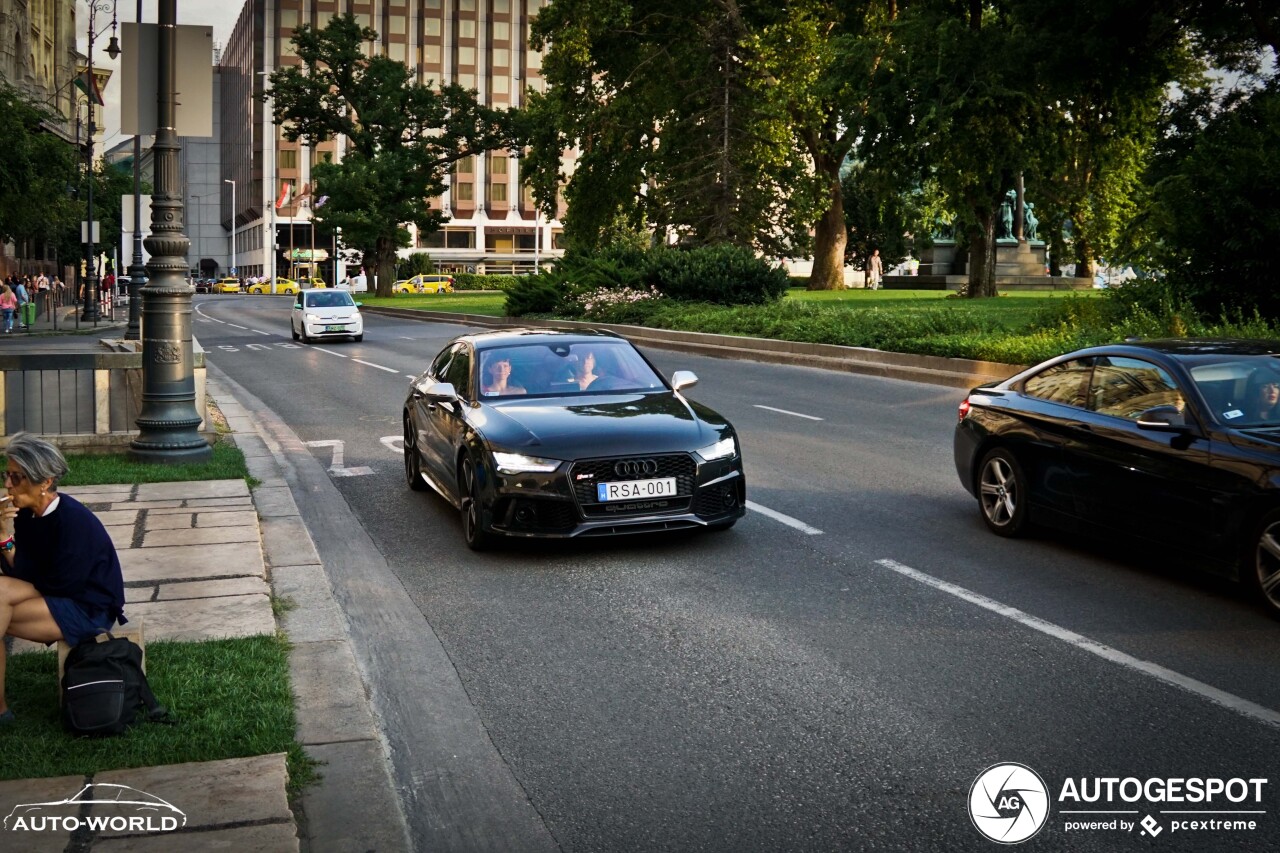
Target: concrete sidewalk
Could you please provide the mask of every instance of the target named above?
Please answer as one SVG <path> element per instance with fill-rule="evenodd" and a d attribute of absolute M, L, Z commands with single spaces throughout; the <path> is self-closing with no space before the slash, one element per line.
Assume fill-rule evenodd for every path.
<path fill-rule="evenodd" d="M 361 683 L 343 615 L 334 602 L 322 564 L 274 457 L 249 416 L 225 390 L 215 385 L 209 390 L 224 414 L 259 486 L 251 491 L 242 479 L 65 488 L 97 513 L 116 543 L 126 582 L 126 616 L 142 620 L 146 643 L 163 639 L 187 641 L 260 635 L 282 630 L 291 639 L 290 672 L 296 700 L 297 736 L 309 756 L 321 762 L 322 781 L 306 789 L 291 809 L 286 792 L 287 776 L 284 754 L 221 761 L 101 772 L 89 779 L 80 776 L 0 782 L 0 816 L 9 815 L 16 805 L 69 799 L 89 783 L 116 783 L 160 797 L 185 812 L 186 826 L 176 831 L 130 831 L 24 832 L 4 849 L 41 850 L 209 850 L 292 851 L 409 850 L 411 845 L 378 730 Z M 272 594 L 295 604 L 277 622 L 271 607 Z M 13 654 L 45 648 L 41 645 L 15 641 Z"/>

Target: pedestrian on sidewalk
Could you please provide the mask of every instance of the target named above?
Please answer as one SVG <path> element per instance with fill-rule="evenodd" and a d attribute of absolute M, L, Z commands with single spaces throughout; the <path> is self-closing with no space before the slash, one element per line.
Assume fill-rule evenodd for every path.
<path fill-rule="evenodd" d="M 63 640 L 72 646 L 91 640 L 117 623 L 125 624 L 122 570 L 113 544 L 101 521 L 80 502 L 57 491 L 57 485 L 69 469 L 56 445 L 21 431 L 11 438 L 6 448 L 7 462 L 3 480 L 8 492 L 0 501 L 0 634 L 48 644 Z M 4 697 L 5 653 L 0 646 L 0 726 L 15 719 Z"/>
<path fill-rule="evenodd" d="M 14 317 L 18 306 L 16 296 L 8 283 L 0 285 L 0 310 L 3 314 L 4 326 L 4 333 L 8 334 L 12 332 Z"/>
<path fill-rule="evenodd" d="M 869 260 L 867 269 L 868 275 L 868 287 L 874 290 L 879 289 L 883 272 L 883 263 L 878 249 L 874 249 L 872 255 Z"/>

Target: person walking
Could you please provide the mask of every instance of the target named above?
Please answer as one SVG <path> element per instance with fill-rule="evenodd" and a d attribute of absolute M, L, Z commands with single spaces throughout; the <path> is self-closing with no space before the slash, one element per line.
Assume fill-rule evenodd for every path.
<path fill-rule="evenodd" d="M 868 263 L 867 269 L 868 275 L 868 287 L 873 290 L 879 290 L 883 273 L 883 263 L 878 249 L 874 249 Z"/>
<path fill-rule="evenodd" d="M 17 307 L 21 328 L 28 328 L 24 307 L 30 300 L 29 292 L 23 280 L 18 278 L 14 292 L 17 302 Z"/>
<path fill-rule="evenodd" d="M 4 326 L 4 333 L 8 334 L 12 332 L 14 317 L 17 310 L 17 302 L 16 297 L 8 283 L 0 285 L 0 310 L 3 314 Z"/>

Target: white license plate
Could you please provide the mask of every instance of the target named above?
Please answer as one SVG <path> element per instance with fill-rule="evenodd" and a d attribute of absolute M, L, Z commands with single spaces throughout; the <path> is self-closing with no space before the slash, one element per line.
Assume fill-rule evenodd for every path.
<path fill-rule="evenodd" d="M 340 332 L 346 330 L 346 326 L 342 325 L 326 325 L 324 331 L 329 332 Z"/>
<path fill-rule="evenodd" d="M 602 502 L 675 496 L 677 492 L 676 477 L 607 483 L 597 483 L 597 491 L 598 501 Z"/>

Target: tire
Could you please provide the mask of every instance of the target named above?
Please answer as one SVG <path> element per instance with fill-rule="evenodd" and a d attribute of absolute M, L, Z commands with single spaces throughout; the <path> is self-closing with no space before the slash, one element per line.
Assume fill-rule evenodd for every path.
<path fill-rule="evenodd" d="M 421 475 L 421 462 L 416 447 L 415 433 L 411 427 L 410 419 L 406 413 L 403 429 L 404 457 L 404 467 L 407 484 L 411 490 L 420 492 L 428 490 L 429 486 Z"/>
<path fill-rule="evenodd" d="M 1242 568 L 1242 578 L 1258 600 L 1273 617 L 1280 618 L 1280 510 L 1272 510 L 1265 515 L 1255 529 Z"/>
<path fill-rule="evenodd" d="M 364 338 L 363 333 L 358 335 L 353 336 L 353 342 L 362 342 Z"/>
<path fill-rule="evenodd" d="M 313 339 L 305 333 L 305 325 L 303 325 L 300 334 L 301 341 L 305 344 L 313 344 Z"/>
<path fill-rule="evenodd" d="M 460 472 L 460 484 L 463 497 L 461 507 L 464 541 L 470 550 L 478 552 L 486 550 L 493 545 L 493 535 L 483 531 L 479 487 L 472 458 L 468 455 L 463 459 Z"/>
<path fill-rule="evenodd" d="M 291 322 L 291 333 L 293 341 L 297 341 L 300 339 L 300 335 Z"/>
<path fill-rule="evenodd" d="M 989 530 L 998 535 L 1012 538 L 1024 535 L 1029 531 L 1029 491 L 1028 480 L 1020 464 L 1011 452 L 1003 448 L 997 448 L 986 455 L 979 468 L 978 497 L 982 517 Z"/>

